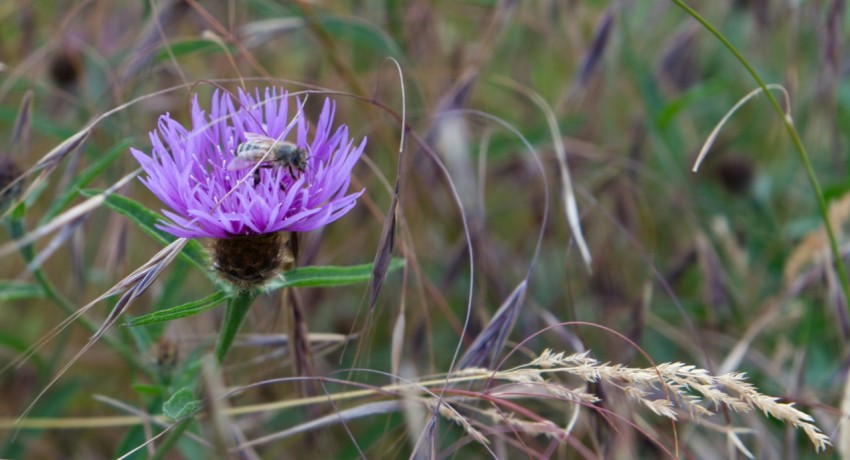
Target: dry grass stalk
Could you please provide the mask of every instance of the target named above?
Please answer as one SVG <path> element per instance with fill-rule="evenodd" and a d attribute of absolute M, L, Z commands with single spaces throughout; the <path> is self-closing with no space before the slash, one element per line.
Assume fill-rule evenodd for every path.
<path fill-rule="evenodd" d="M 815 424 L 811 416 L 793 407 L 793 403 L 781 403 L 778 398 L 759 393 L 754 386 L 746 382 L 744 373 L 729 373 L 714 377 L 705 370 L 681 363 L 664 363 L 651 368 L 634 368 L 600 362 L 588 356 L 587 352 L 570 355 L 555 353 L 548 349 L 529 364 L 496 374 L 497 378 L 510 379 L 512 374 L 520 374 L 522 379 L 528 381 L 543 380 L 543 375 L 550 373 L 568 373 L 589 382 L 603 381 L 621 390 L 628 396 L 644 405 L 655 413 L 675 420 L 677 415 L 674 409 L 678 406 L 697 416 L 714 415 L 713 411 L 702 404 L 707 401 L 715 405 L 724 404 L 736 412 L 747 413 L 756 409 L 804 432 L 819 452 L 831 445 L 829 438 Z M 652 399 L 655 392 L 661 385 L 669 397 Z"/>

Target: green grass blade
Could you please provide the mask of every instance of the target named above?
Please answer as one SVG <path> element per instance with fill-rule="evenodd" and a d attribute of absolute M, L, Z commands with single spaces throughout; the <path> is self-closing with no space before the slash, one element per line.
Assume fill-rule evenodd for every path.
<path fill-rule="evenodd" d="M 209 39 L 203 38 L 201 39 L 190 39 L 173 42 L 168 45 L 175 58 L 198 53 L 211 53 L 221 51 L 221 46 L 217 43 Z M 170 59 L 169 49 L 164 47 L 157 51 L 156 60 L 159 62 Z M 231 47 L 227 47 L 231 52 L 235 52 L 235 48 Z"/>

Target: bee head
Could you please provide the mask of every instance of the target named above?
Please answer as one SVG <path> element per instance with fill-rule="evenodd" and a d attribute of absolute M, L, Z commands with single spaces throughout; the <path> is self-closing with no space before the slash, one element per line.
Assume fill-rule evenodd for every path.
<path fill-rule="evenodd" d="M 306 169 L 308 156 L 306 149 L 298 148 L 296 154 L 296 159 L 295 163 L 298 170 L 303 172 Z"/>

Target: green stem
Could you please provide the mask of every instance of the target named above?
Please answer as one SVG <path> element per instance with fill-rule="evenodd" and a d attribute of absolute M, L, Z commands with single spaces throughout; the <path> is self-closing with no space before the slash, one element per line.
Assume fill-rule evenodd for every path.
<path fill-rule="evenodd" d="M 216 348 L 216 358 L 219 363 L 223 363 L 224 359 L 256 296 L 254 292 L 249 290 L 242 290 L 230 299 L 227 306 Z"/>
<path fill-rule="evenodd" d="M 170 431 L 154 453 L 150 458 L 150 460 L 161 460 L 171 449 L 182 436 L 193 420 L 194 418 L 190 417 L 179 422 L 178 425 L 171 429 Z"/>
<path fill-rule="evenodd" d="M 720 41 L 736 58 L 740 62 L 762 90 L 781 117 L 801 160 L 811 186 L 815 194 L 822 220 L 826 229 L 831 250 L 834 260 L 835 267 L 840 279 L 845 302 L 850 301 L 850 279 L 847 274 L 832 225 L 830 221 L 828 207 L 818 180 L 810 162 L 808 154 L 794 125 L 793 119 L 790 114 L 786 114 L 776 97 L 770 92 L 765 83 L 758 73 L 748 62 L 745 58 L 724 36 L 697 12 L 679 0 L 671 0 L 678 6 L 697 21 Z"/>
<path fill-rule="evenodd" d="M 229 299 L 216 347 L 215 354 L 218 364 L 223 363 L 236 335 L 245 319 L 256 296 L 256 292 L 249 290 L 241 290 Z M 174 445 L 178 441 L 194 419 L 193 417 L 188 417 L 172 429 L 151 460 L 157 460 L 163 457 Z"/>

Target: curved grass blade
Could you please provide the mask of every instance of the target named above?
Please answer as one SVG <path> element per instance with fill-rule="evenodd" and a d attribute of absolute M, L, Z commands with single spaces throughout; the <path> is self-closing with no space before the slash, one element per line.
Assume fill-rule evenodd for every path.
<path fill-rule="evenodd" d="M 0 190 L 0 194 L 4 194 L 18 185 L 26 178 L 39 171 L 43 171 L 41 175 L 35 179 L 17 201 L 18 204 L 24 204 L 30 200 L 35 191 L 41 191 L 48 174 L 66 157 L 78 149 L 83 148 L 91 132 L 89 127 L 78 132 L 61 143 L 49 152 L 43 157 L 33 166 L 8 184 Z M 17 205 L 11 207 L 6 213 L 19 206 Z"/>
<path fill-rule="evenodd" d="M 76 233 L 83 224 L 87 221 L 91 214 L 86 214 L 71 221 L 65 226 L 61 228 L 56 236 L 39 252 L 37 256 L 30 261 L 27 266 L 28 271 L 33 272 L 39 269 L 45 261 L 64 245 L 64 243 Z"/>
<path fill-rule="evenodd" d="M 331 414 L 301 424 L 291 428 L 245 442 L 241 443 L 236 449 L 241 449 L 261 445 L 291 437 L 295 435 L 330 426 L 366 417 L 392 413 L 400 411 L 404 408 L 402 401 L 394 400 L 384 401 L 367 403 L 347 409 L 337 411 Z"/>
<path fill-rule="evenodd" d="M 79 191 L 97 177 L 117 158 L 126 152 L 131 143 L 131 139 L 125 139 L 118 143 L 104 154 L 96 161 L 78 175 L 74 181 L 60 197 L 56 199 L 40 221 L 45 222 L 51 219 L 60 213 L 77 195 Z"/>
<path fill-rule="evenodd" d="M 525 301 L 527 286 L 527 280 L 523 280 L 508 297 L 484 329 L 478 336 L 459 361 L 458 368 L 479 367 L 490 367 L 495 361 L 514 326 Z"/>
<path fill-rule="evenodd" d="M 28 245 L 56 230 L 64 227 L 96 209 L 105 202 L 107 197 L 123 186 L 139 172 L 133 172 L 121 179 L 108 189 L 100 193 L 95 193 L 86 201 L 77 205 L 51 221 L 35 229 L 23 236 L 0 247 L 0 257 L 3 257 Z M 25 211 L 19 205 L 12 215 L 17 215 Z"/>

